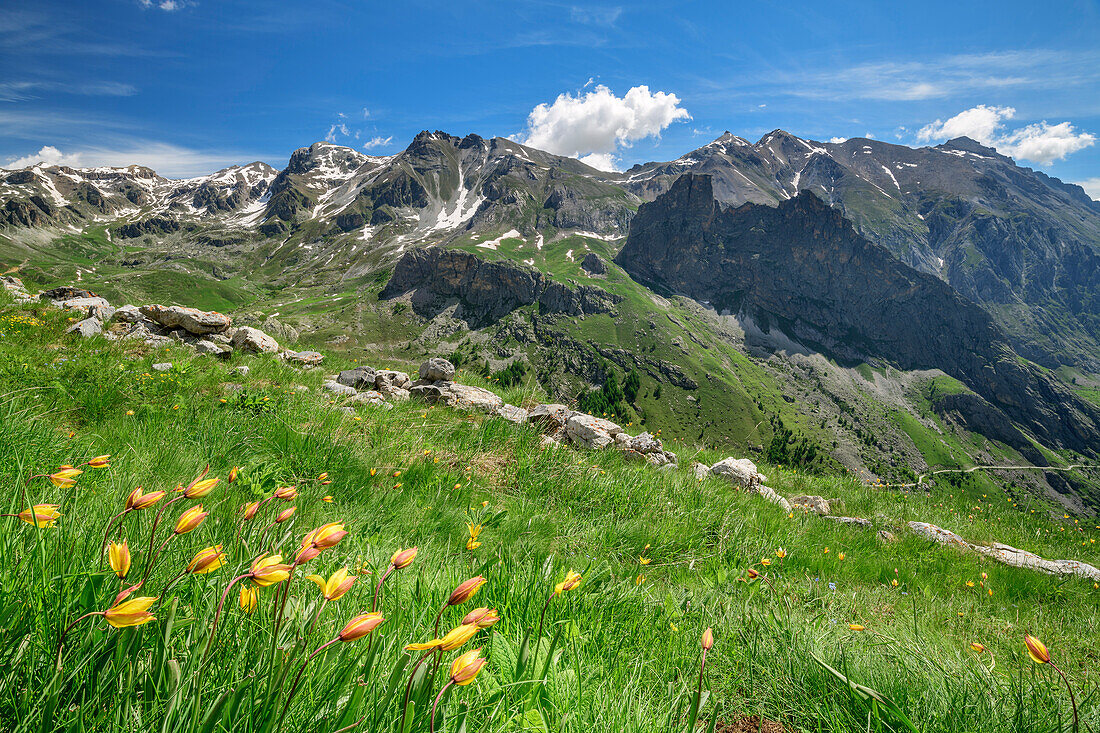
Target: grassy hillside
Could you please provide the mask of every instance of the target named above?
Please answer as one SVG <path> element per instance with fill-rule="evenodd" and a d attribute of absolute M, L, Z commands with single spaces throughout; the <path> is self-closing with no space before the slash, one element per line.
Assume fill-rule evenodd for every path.
<path fill-rule="evenodd" d="M 67 315 L 44 307 L 0 305 L 0 475 L 5 513 L 19 513 L 30 503 L 59 504 L 60 520 L 44 530 L 7 516 L 0 571 L 0 720 L 6 730 L 336 731 L 363 719 L 356 730 L 398 731 L 405 685 L 418 658 L 402 647 L 432 638 L 435 614 L 460 581 L 480 574 L 489 580 L 472 600 L 442 613 L 441 633 L 478 605 L 497 609 L 501 620 L 464 646 L 420 667 L 411 684 L 407 730 L 429 730 L 429 710 L 456 655 L 478 647 L 489 663 L 470 686 L 452 687 L 438 705 L 436 731 L 686 731 L 699 672 L 701 634 L 712 626 L 717 641 L 707 658 L 700 721 L 731 731 L 755 714 L 793 731 L 904 730 L 903 715 L 920 731 L 1067 731 L 1070 702 L 1053 669 L 1033 665 L 1024 652 L 1023 633 L 1037 634 L 1073 684 L 1083 725 L 1100 726 L 1096 660 L 1100 654 L 1100 591 L 1089 582 L 1010 568 L 918 538 L 904 527 L 908 519 L 933 522 L 976 542 L 1001 540 L 1041 555 L 1100 563 L 1095 520 L 1064 516 L 1043 503 L 939 482 L 926 494 L 878 489 L 843 473 L 813 475 L 774 466 L 760 467 L 780 494 L 814 493 L 843 500 L 843 513 L 872 519 L 873 530 L 783 511 L 714 479 L 696 481 L 687 469 L 693 457 L 711 461 L 725 455 L 677 441 L 681 469 L 664 472 L 625 463 L 618 453 L 539 448 L 539 434 L 497 419 L 404 402 L 389 411 L 364 406 L 347 415 L 319 388 L 323 375 L 351 362 L 337 353 L 322 370 L 300 372 L 269 358 L 236 357 L 230 362 L 66 336 Z M 177 501 L 165 513 L 153 544 L 160 545 L 184 510 L 199 503 L 211 514 L 194 530 L 170 539 L 137 596 L 156 597 L 147 625 L 115 630 L 95 616 L 74 625 L 57 655 L 61 630 L 85 613 L 107 609 L 118 590 L 146 573 L 155 508 L 132 513 L 121 526 L 134 560 L 125 584 L 98 558 L 108 524 L 135 485 L 153 492 L 187 484 L 207 466 L 223 480 L 202 499 Z M 308 529 L 341 520 L 349 535 L 297 570 L 290 582 L 263 588 L 251 615 L 239 609 L 236 584 L 228 596 L 208 658 L 202 657 L 221 593 L 263 551 L 294 557 Z M 302 661 L 371 604 L 375 585 L 397 549 L 416 545 L 420 554 L 386 580 L 378 607 L 387 620 L 366 638 L 337 644 L 312 658 L 292 698 L 289 690 Z M 325 604 L 307 573 L 327 577 L 342 566 L 361 574 L 346 596 Z M 27 477 L 111 453 L 109 468 L 85 470 L 69 488 Z M 200 549 L 219 543 L 227 555 L 222 568 L 171 582 Z M 814 660 L 814 655 L 895 703 L 872 708 Z M 299 490 L 294 501 L 270 500 L 250 523 L 237 510 L 290 484 Z M 543 604 L 571 568 L 585 577 L 579 587 Z M 518 387 L 503 393 L 514 404 L 536 400 L 537 387 Z M 479 546 L 468 550 L 469 524 L 480 524 Z M 294 516 L 275 525 L 276 514 L 293 506 Z"/>

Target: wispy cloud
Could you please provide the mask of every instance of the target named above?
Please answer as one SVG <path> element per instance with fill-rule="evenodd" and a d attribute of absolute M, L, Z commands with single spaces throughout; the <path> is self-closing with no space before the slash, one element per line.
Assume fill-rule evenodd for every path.
<path fill-rule="evenodd" d="M 130 84 L 115 82 L 64 83 L 48 81 L 0 81 L 0 102 L 18 102 L 39 98 L 44 94 L 67 94 L 87 96 L 131 96 L 137 93 L 137 88 Z"/>
<path fill-rule="evenodd" d="M 763 82 L 739 80 L 735 83 L 702 83 L 712 94 L 765 89 L 770 93 L 818 100 L 837 101 L 853 100 L 912 101 L 946 98 L 996 90 L 1032 88 L 1066 88 L 1100 80 L 1100 51 L 1060 51 L 1032 50 L 948 55 L 925 60 L 903 61 L 874 61 L 832 68 L 793 69 L 781 68 L 770 69 L 766 75 L 754 74 L 753 79 L 765 78 Z"/>
<path fill-rule="evenodd" d="M 370 150 L 390 145 L 393 140 L 393 136 L 381 137 L 383 136 L 376 136 L 365 142 L 363 146 L 363 150 Z"/>
<path fill-rule="evenodd" d="M 147 9 L 151 9 L 155 8 L 167 12 L 174 12 L 195 4 L 189 0 L 139 0 L 140 6 Z"/>

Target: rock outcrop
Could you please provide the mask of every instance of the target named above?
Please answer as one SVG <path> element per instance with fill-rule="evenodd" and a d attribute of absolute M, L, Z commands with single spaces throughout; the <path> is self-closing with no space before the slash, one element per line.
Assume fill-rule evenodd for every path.
<path fill-rule="evenodd" d="M 883 248 L 860 236 L 843 215 L 807 190 L 775 207 L 751 204 L 726 209 L 715 200 L 710 175 L 685 174 L 663 195 L 640 208 L 616 261 L 631 275 L 661 291 L 684 294 L 724 312 L 748 318 L 764 334 L 775 332 L 848 363 L 882 359 L 906 370 L 939 368 L 960 380 L 1046 444 L 1095 455 L 1100 445 L 1100 409 L 1082 400 L 1045 373 L 1020 359 L 989 315 L 938 278 L 908 267 Z"/>
<path fill-rule="evenodd" d="M 480 327 L 496 321 L 519 308 L 537 303 L 541 312 L 578 316 L 609 312 L 621 298 L 599 288 L 581 285 L 571 286 L 552 281 L 540 272 L 511 262 L 489 262 L 465 251 L 430 247 L 408 251 L 398 262 L 393 275 L 379 296 L 384 299 L 392 299 L 408 294 L 414 311 L 423 318 L 431 319 L 446 309 L 457 305 L 454 315 L 472 327 Z"/>
<path fill-rule="evenodd" d="M 201 335 L 220 333 L 229 329 L 231 325 L 231 319 L 226 315 L 212 311 L 203 311 L 193 308 L 177 306 L 148 305 L 140 307 L 140 312 L 147 318 L 161 326 L 170 329 L 181 328 L 192 334 Z"/>

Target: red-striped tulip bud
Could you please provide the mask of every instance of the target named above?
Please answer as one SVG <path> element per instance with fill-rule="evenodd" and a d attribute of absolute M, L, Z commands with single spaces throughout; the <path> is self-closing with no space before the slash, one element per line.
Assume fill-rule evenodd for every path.
<path fill-rule="evenodd" d="M 302 542 L 303 547 L 313 545 L 320 549 L 327 549 L 336 545 L 348 534 L 342 522 L 333 522 L 324 525 L 313 530 L 306 534 Z"/>
<path fill-rule="evenodd" d="M 487 659 L 480 657 L 480 648 L 465 653 L 454 660 L 450 673 L 450 679 L 452 683 L 461 686 L 467 685 L 473 682 L 477 675 L 487 663 Z"/>
<path fill-rule="evenodd" d="M 414 561 L 418 551 L 417 546 L 403 550 L 399 550 L 392 555 L 391 560 L 391 565 L 396 569 L 401 569 L 406 567 Z"/>
<path fill-rule="evenodd" d="M 295 565 L 301 565 L 314 559 L 321 553 L 321 549 L 313 545 L 309 545 L 309 546 L 302 548 L 295 559 Z"/>
<path fill-rule="evenodd" d="M 701 640 L 701 645 L 704 650 L 710 650 L 714 644 L 714 638 L 712 628 L 707 628 L 703 634 Z"/>
<path fill-rule="evenodd" d="M 253 561 L 249 575 L 256 585 L 264 587 L 288 580 L 291 569 L 291 565 L 283 564 L 281 555 L 262 555 Z"/>
<path fill-rule="evenodd" d="M 1025 635 L 1025 644 L 1027 649 L 1027 653 L 1036 664 L 1048 664 L 1052 661 L 1047 648 L 1040 640 L 1035 637 L 1030 635 Z"/>
<path fill-rule="evenodd" d="M 288 520 L 295 514 L 296 510 L 296 506 L 292 506 L 279 513 L 275 520 L 275 524 L 280 524 Z"/>
<path fill-rule="evenodd" d="M 226 557 L 222 549 L 222 545 L 218 544 L 199 551 L 188 565 L 186 571 L 193 574 L 205 574 L 214 571 L 222 566 Z"/>
<path fill-rule="evenodd" d="M 555 595 L 560 595 L 564 592 L 569 591 L 577 587 L 581 583 L 582 575 L 573 570 L 570 570 L 563 581 L 555 586 Z"/>
<path fill-rule="evenodd" d="M 288 486 L 286 487 L 282 487 L 276 490 L 274 494 L 274 498 L 290 501 L 295 499 L 299 495 L 295 486 Z"/>
<path fill-rule="evenodd" d="M 38 504 L 29 509 L 23 511 L 18 514 L 19 519 L 29 524 L 42 528 L 51 527 L 61 515 L 58 511 L 59 505 L 47 504 Z"/>
<path fill-rule="evenodd" d="M 230 483 L 234 483 L 237 479 L 239 475 L 239 467 L 235 466 L 231 468 L 229 473 L 228 480 Z"/>
<path fill-rule="evenodd" d="M 141 510 L 146 509 L 154 505 L 162 499 L 165 495 L 165 491 L 156 491 L 148 493 L 143 493 L 141 487 L 137 487 L 127 498 L 126 507 L 129 510 Z"/>
<path fill-rule="evenodd" d="M 122 628 L 142 625 L 156 619 L 148 610 L 158 597 L 138 597 L 120 602 L 113 606 L 104 613 L 105 620 L 114 628 Z"/>
<path fill-rule="evenodd" d="M 447 601 L 447 606 L 453 606 L 461 604 L 467 601 L 474 596 L 481 586 L 487 582 L 487 579 L 482 576 L 477 576 L 461 583 L 452 593 Z"/>
<path fill-rule="evenodd" d="M 93 468 L 104 468 L 109 466 L 110 454 L 95 457 L 87 462 L 87 465 Z"/>
<path fill-rule="evenodd" d="M 174 530 L 175 534 L 180 535 L 188 533 L 197 528 L 210 513 L 204 512 L 201 504 L 193 507 L 184 512 L 178 519 Z"/>
<path fill-rule="evenodd" d="M 48 478 L 55 486 L 62 487 L 68 487 L 75 484 L 77 475 L 78 476 L 84 472 L 70 466 L 62 466 L 57 472 L 50 474 Z"/>
<path fill-rule="evenodd" d="M 213 479 L 197 480 L 182 490 L 185 497 L 189 499 L 194 499 L 201 498 L 210 493 L 216 485 L 220 482 L 220 478 L 211 478 Z"/>
<path fill-rule="evenodd" d="M 485 607 L 479 607 L 466 615 L 461 622 L 464 625 L 475 625 L 482 629 L 489 628 L 500 620 L 496 610 Z"/>
<path fill-rule="evenodd" d="M 363 613 L 352 619 L 339 633 L 339 639 L 344 642 L 351 642 L 363 637 L 370 633 L 385 620 L 380 613 Z"/>
<path fill-rule="evenodd" d="M 244 521 L 249 521 L 254 518 L 260 505 L 260 501 L 254 501 L 247 504 L 243 505 L 241 509 L 242 515 Z"/>

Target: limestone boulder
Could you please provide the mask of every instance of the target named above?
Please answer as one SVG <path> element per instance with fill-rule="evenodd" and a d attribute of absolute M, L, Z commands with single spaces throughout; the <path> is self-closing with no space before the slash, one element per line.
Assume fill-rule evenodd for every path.
<path fill-rule="evenodd" d="M 528 420 L 528 411 L 520 407 L 505 403 L 495 413 L 504 419 L 517 424 L 526 424 Z"/>
<path fill-rule="evenodd" d="M 314 367 L 320 365 L 324 359 L 324 355 L 319 352 L 313 351 L 294 351 L 286 352 L 282 357 L 288 362 L 307 367 Z"/>
<path fill-rule="evenodd" d="M 231 322 L 229 316 L 213 311 L 203 311 L 193 308 L 177 306 L 154 305 L 141 306 L 140 312 L 154 322 L 168 329 L 181 328 L 195 335 L 203 335 L 222 332 L 230 328 Z"/>
<path fill-rule="evenodd" d="M 566 422 L 573 411 L 565 405 L 554 403 L 537 405 L 528 412 L 528 422 L 541 428 L 545 432 L 554 433 L 564 430 Z"/>
<path fill-rule="evenodd" d="M 276 353 L 279 349 L 279 345 L 275 339 L 258 329 L 246 326 L 237 329 L 231 340 L 233 347 L 247 353 Z"/>
<path fill-rule="evenodd" d="M 376 371 L 375 382 L 375 388 L 380 391 L 386 387 L 406 389 L 412 384 L 412 380 L 406 372 L 385 369 Z"/>
<path fill-rule="evenodd" d="M 76 333 L 82 337 L 87 338 L 102 333 L 102 323 L 97 317 L 90 317 L 72 325 L 65 331 L 68 333 Z"/>
<path fill-rule="evenodd" d="M 337 376 L 335 380 L 340 384 L 357 389 L 371 389 L 375 386 L 376 380 L 376 371 L 372 368 L 368 366 L 360 366 L 352 369 L 341 371 Z"/>
<path fill-rule="evenodd" d="M 729 457 L 711 466 L 710 470 L 713 475 L 723 478 L 732 484 L 745 488 L 752 489 L 766 482 L 766 477 L 758 472 L 756 465 L 750 459 L 740 459 Z"/>
<path fill-rule="evenodd" d="M 419 369 L 419 378 L 424 381 L 432 382 L 447 381 L 453 381 L 455 373 L 455 367 L 451 362 L 445 359 L 437 357 L 433 357 L 422 363 Z"/>
<path fill-rule="evenodd" d="M 353 396 L 357 394 L 356 390 L 352 387 L 345 385 L 333 380 L 330 380 L 323 383 L 322 388 L 327 391 L 339 396 Z"/>
<path fill-rule="evenodd" d="M 608 425 L 615 425 L 609 421 L 582 413 L 575 413 L 568 418 L 565 424 L 565 435 L 577 446 L 589 449 L 602 449 L 614 443 L 614 434 L 608 429 Z"/>

